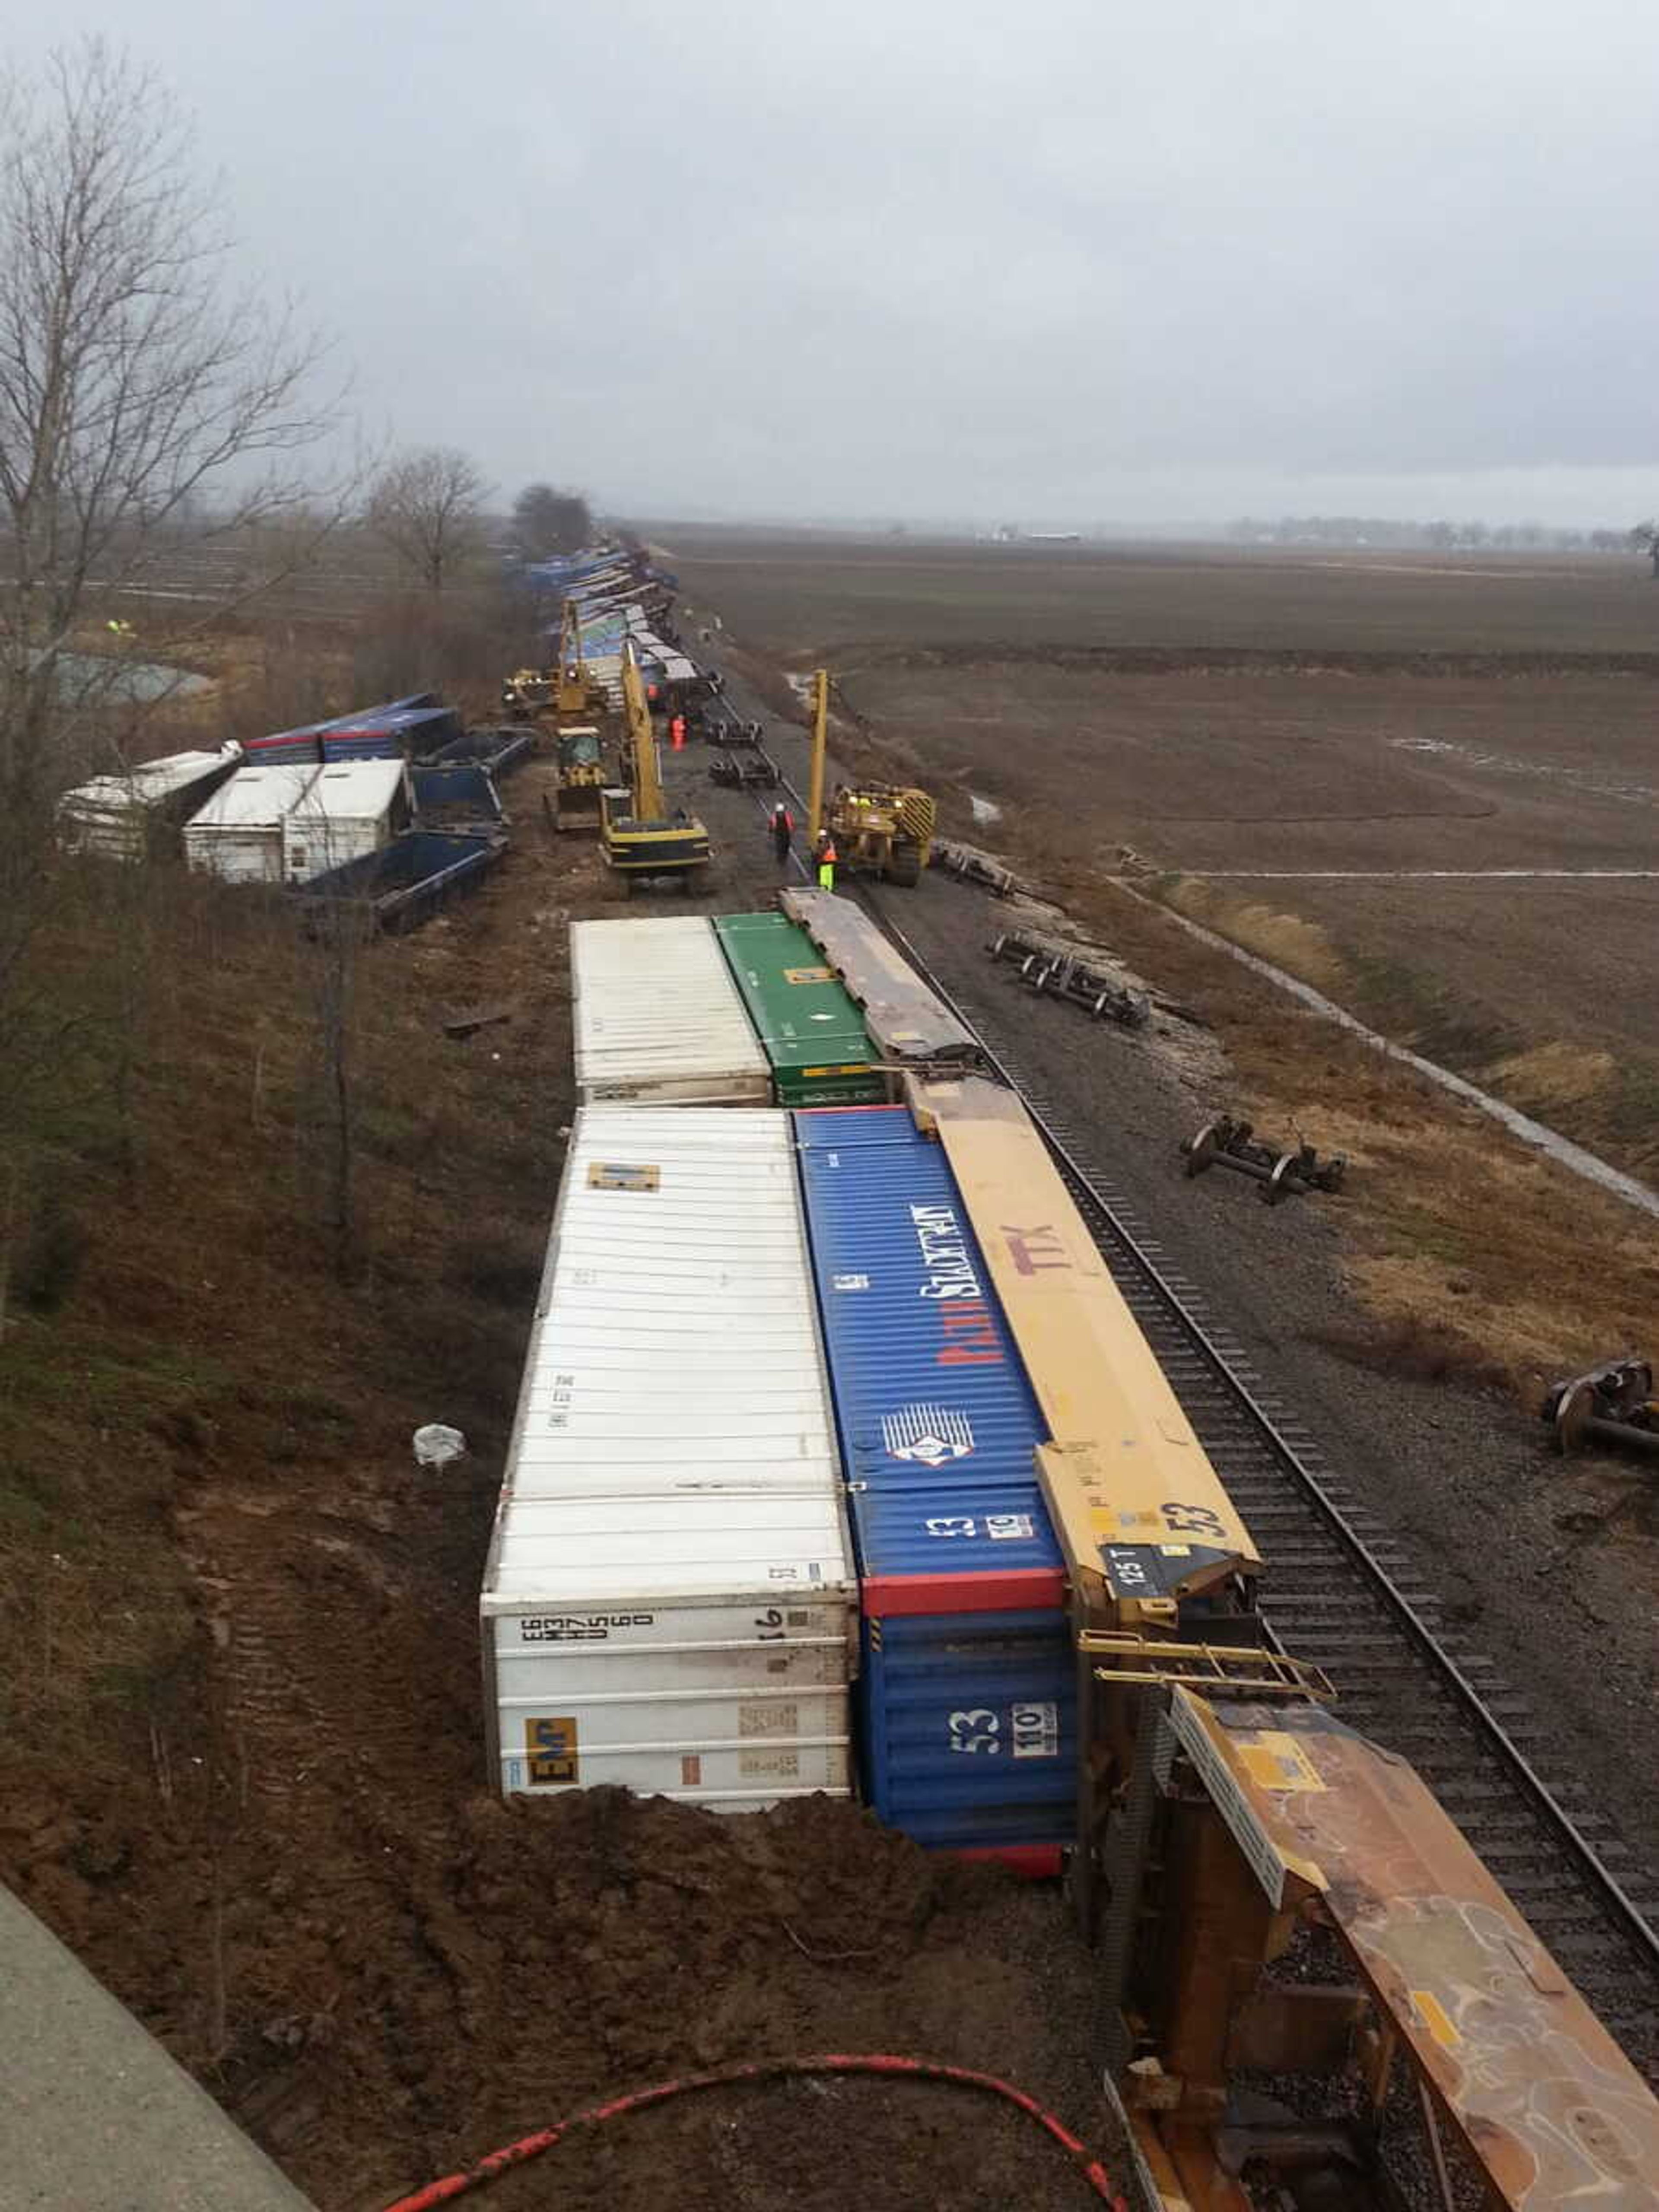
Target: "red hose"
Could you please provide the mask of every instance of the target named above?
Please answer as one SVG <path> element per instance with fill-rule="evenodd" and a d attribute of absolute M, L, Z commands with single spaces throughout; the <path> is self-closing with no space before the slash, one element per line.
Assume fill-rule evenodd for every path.
<path fill-rule="evenodd" d="M 737 2083 L 795 2075 L 856 2074 L 897 2075 L 948 2082 L 1000 2095 L 1032 2118 L 1073 2157 L 1084 2180 L 1114 2212 L 1128 2212 L 1103 2166 L 1062 2123 L 1024 2092 L 995 2076 L 963 2068 L 899 2057 L 830 2054 L 809 2057 L 734 2063 L 648 2087 L 589 2109 L 490 2153 L 471 2169 L 434 2182 L 386 2208 L 386 2212 L 428 2212 L 490 2182 L 512 2167 L 536 2158 L 580 2128 L 602 2123 L 688 2093 Z"/>

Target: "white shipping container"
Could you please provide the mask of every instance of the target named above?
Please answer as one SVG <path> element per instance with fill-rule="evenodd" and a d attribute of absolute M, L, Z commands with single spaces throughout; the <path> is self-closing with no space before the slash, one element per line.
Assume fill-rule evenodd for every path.
<path fill-rule="evenodd" d="M 566 1166 L 482 1598 L 493 1757 L 502 1789 L 541 1790 L 615 1782 L 726 1809 L 750 1809 L 792 1793 L 848 1790 L 848 1686 L 856 1645 L 856 1591 L 787 1115 L 605 1106 L 579 1114 Z"/>
<path fill-rule="evenodd" d="M 787 1491 L 822 1496 L 836 1492 L 840 1474 L 788 1117 L 771 1109 L 736 1116 L 710 1109 L 606 1108 L 580 1115 L 568 1158 L 527 1358 L 508 1482 L 517 1498 Z"/>
<path fill-rule="evenodd" d="M 585 1103 L 766 1104 L 772 1096 L 769 1067 L 708 920 L 693 916 L 574 922 L 570 930 L 575 1074 L 579 1100 Z"/>
<path fill-rule="evenodd" d="M 386 847 L 396 831 L 407 825 L 410 811 L 407 771 L 402 759 L 368 759 L 325 763 L 283 822 L 283 878 L 294 884 Z"/>
<path fill-rule="evenodd" d="M 238 769 L 185 828 L 184 841 L 189 866 L 233 882 L 297 883 L 388 843 L 408 814 L 406 769 L 399 760 L 319 763 L 311 762 L 258 764 Z"/>
<path fill-rule="evenodd" d="M 856 1636 L 855 1582 L 836 1497 L 514 1499 L 504 1493 L 483 1607 L 489 1704 L 501 1788 L 535 1792 L 611 1783 L 726 1810 L 757 1809 L 787 1795 L 850 1791 L 848 1683 Z"/>
<path fill-rule="evenodd" d="M 283 824 L 289 811 L 301 802 L 318 773 L 315 763 L 258 764 L 240 768 L 191 818 L 183 833 L 187 863 L 193 872 L 214 874 L 228 882 L 281 883 L 283 872 Z"/>

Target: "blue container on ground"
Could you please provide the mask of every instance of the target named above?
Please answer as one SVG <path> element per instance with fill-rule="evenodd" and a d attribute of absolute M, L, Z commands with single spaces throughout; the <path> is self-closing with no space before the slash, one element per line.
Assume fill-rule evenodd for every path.
<path fill-rule="evenodd" d="M 903 1106 L 797 1112 L 795 1129 L 817 1279 L 849 1481 L 875 1487 L 932 1487 L 947 1469 L 956 1487 L 1034 1480 L 1034 1445 L 1047 1433 L 941 1146 L 921 1136 Z"/>
<path fill-rule="evenodd" d="M 1073 1831 L 1075 1780 L 1075 1686 L 1061 1555 L 1035 1474 L 1034 1449 L 1047 1433 L 943 1152 L 898 1107 L 800 1110 L 793 1120 L 860 1577 L 864 1656 L 857 1699 L 866 1798 L 883 1819 L 927 1846 L 1000 1858 L 1025 1874 L 1054 1875 Z"/>
<path fill-rule="evenodd" d="M 881 1819 L 928 1847 L 1000 1858 L 1028 1875 L 1054 1875 L 1073 1833 L 1077 1751 L 1074 1662 L 1064 1612 L 1046 1611 L 866 1619 L 858 1695 L 865 1795 Z"/>

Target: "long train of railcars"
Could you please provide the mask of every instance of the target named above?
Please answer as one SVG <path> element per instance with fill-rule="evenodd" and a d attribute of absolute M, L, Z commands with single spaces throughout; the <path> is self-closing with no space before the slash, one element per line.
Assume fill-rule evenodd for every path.
<path fill-rule="evenodd" d="M 1095 1912 L 1115 2025 L 1109 2081 L 1121 2102 L 1146 2203 L 1249 2205 L 1242 2174 L 1316 2162 L 1304 2102 L 1243 2118 L 1227 2102 L 1234 2074 L 1330 2075 L 1368 2050 L 1361 2112 L 1382 2112 L 1389 2050 L 1403 2049 L 1427 2087 L 1452 2160 L 1470 2160 L 1496 2203 L 1651 2204 L 1659 2128 L 1639 2078 L 1411 1770 L 1331 1716 L 1317 1679 L 1273 1649 L 1252 1602 L 1259 1560 L 1020 1100 L 945 1047 L 955 1018 L 845 901 L 819 909 L 818 949 L 859 1006 L 882 1062 L 913 1067 L 901 1108 L 798 1112 L 791 1126 L 860 1571 L 861 1661 L 856 1686 L 866 1796 L 925 1841 L 973 1850 L 988 1823 L 1006 1856 L 1042 1871 L 1069 1828 Z M 910 1152 L 930 1158 L 935 1181 L 902 1202 L 908 1234 L 957 1333 L 936 1337 L 932 1374 L 913 1376 L 902 1331 L 882 1325 L 903 1241 L 860 1220 Z M 1258 1972 L 1285 1944 L 1325 1941 L 1340 1971 L 1301 1965 L 1291 2000 Z M 1013 1399 L 962 1402 L 936 1380 L 981 1382 L 999 1354 Z M 659 1171 L 647 1143 L 609 1165 L 639 1195 Z M 613 1619 L 650 1613 L 617 1591 Z M 1346 2165 L 1352 2204 L 1375 2202 Z M 744 1372 L 763 1393 L 764 1354 Z M 1325 2150 L 1344 2132 L 1333 2109 Z"/>

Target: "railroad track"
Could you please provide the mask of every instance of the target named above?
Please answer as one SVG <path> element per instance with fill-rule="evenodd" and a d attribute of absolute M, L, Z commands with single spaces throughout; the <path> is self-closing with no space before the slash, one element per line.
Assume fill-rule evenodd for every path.
<path fill-rule="evenodd" d="M 1422 1774 L 1516 1905 L 1638 2065 L 1652 2072 L 1659 2060 L 1659 1945 L 1654 1899 L 1613 1824 L 1544 1748 L 1526 1701 L 1513 1693 L 1490 1659 L 1467 1645 L 1389 1528 L 1364 1506 L 1255 1371 L 1243 1346 L 1206 1308 L 1200 1292 L 1168 1259 L 1152 1232 L 1087 1156 L 1086 1141 L 1057 1114 L 1018 1060 L 990 1042 L 995 1018 L 950 991 L 876 894 L 865 892 L 870 908 L 912 965 L 982 1042 L 994 1069 L 1021 1093 L 1094 1240 L 1268 1564 L 1264 1610 L 1284 1649 L 1324 1668 L 1338 1687 L 1341 1717 L 1406 1757 Z"/>
<path fill-rule="evenodd" d="M 1243 1346 L 1206 1308 L 1200 1292 L 1168 1258 L 1153 1232 L 1089 1157 L 1088 1141 L 1059 1114 L 1016 1055 L 994 1045 L 995 1016 L 950 989 L 872 886 L 860 884 L 858 895 L 916 971 L 981 1042 L 992 1067 L 1022 1096 L 1091 1236 L 1267 1561 L 1265 1613 L 1282 1649 L 1324 1669 L 1337 1687 L 1342 1719 L 1402 1755 L 1419 1771 L 1498 1881 L 1638 2068 L 1659 2079 L 1659 1898 L 1608 1817 L 1543 1741 L 1528 1701 L 1462 1636 L 1440 1598 L 1420 1577 L 1395 1534 L 1358 1498 L 1310 1436 L 1258 1376 Z M 787 777 L 780 785 L 801 815 L 805 803 Z"/>

